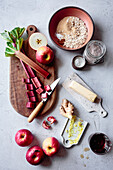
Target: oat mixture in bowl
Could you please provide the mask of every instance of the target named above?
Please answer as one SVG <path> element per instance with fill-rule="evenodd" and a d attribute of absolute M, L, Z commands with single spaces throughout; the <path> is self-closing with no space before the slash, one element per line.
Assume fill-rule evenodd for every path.
<path fill-rule="evenodd" d="M 87 39 L 88 35 L 88 31 L 86 26 L 84 22 L 80 18 L 72 16 L 68 16 L 70 17 L 64 17 L 58 24 L 56 31 L 56 35 L 59 40 L 59 44 L 60 42 L 64 45 L 63 46 L 70 48 L 78 48 L 82 45 L 84 44 Z"/>
<path fill-rule="evenodd" d="M 52 40 L 58 47 L 63 49 L 66 50 L 76 50 L 80 49 L 86 45 L 92 38 L 94 31 L 94 24 L 92 19 L 90 15 L 84 10 L 80 8 L 71 6 L 72 7 L 65 7 L 60 9 L 54 13 L 49 22 L 49 33 Z"/>

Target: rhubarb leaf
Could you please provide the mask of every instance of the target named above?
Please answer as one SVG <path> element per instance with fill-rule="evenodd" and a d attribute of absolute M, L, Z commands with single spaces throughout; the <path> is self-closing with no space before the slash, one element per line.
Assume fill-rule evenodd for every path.
<path fill-rule="evenodd" d="M 15 41 L 14 38 L 10 32 L 8 32 L 8 34 L 9 36 L 13 43 Z"/>
<path fill-rule="evenodd" d="M 8 57 L 14 56 L 14 54 L 10 54 L 6 52 L 5 51 L 5 56 Z"/>
<path fill-rule="evenodd" d="M 23 38 L 20 37 L 20 38 L 16 40 L 16 47 L 18 51 L 21 50 L 23 42 Z"/>
<path fill-rule="evenodd" d="M 2 33 L 0 33 L 1 37 L 7 41 L 8 42 L 13 42 L 9 35 L 7 31 L 6 31 Z"/>
<path fill-rule="evenodd" d="M 7 41 L 7 45 L 6 49 L 5 54 L 6 57 L 13 56 L 15 53 L 15 51 L 19 50 L 17 51 L 21 50 L 23 43 L 23 38 L 21 38 L 21 37 L 25 30 L 25 28 L 21 28 L 17 27 L 15 28 L 10 32 L 5 30 L 3 33 L 0 33 L 1 37 Z"/>
<path fill-rule="evenodd" d="M 12 43 L 8 42 L 7 41 L 7 46 L 12 49 L 16 51 L 16 49 L 13 45 Z"/>
<path fill-rule="evenodd" d="M 11 33 L 16 40 L 17 37 L 17 39 L 21 37 L 25 30 L 25 28 L 21 28 L 18 27 L 14 28 L 11 32 Z"/>
<path fill-rule="evenodd" d="M 15 51 L 7 47 L 6 46 L 5 55 L 7 57 L 15 54 Z"/>
<path fill-rule="evenodd" d="M 15 51 L 7 47 L 6 48 L 6 52 L 10 54 L 14 54 L 15 52 Z"/>
<path fill-rule="evenodd" d="M 11 32 L 10 32 L 15 39 L 18 39 L 18 35 L 19 27 L 14 28 Z"/>
<path fill-rule="evenodd" d="M 23 28 L 20 28 L 18 33 L 19 37 L 20 38 L 23 34 L 25 30 L 24 26 Z"/>

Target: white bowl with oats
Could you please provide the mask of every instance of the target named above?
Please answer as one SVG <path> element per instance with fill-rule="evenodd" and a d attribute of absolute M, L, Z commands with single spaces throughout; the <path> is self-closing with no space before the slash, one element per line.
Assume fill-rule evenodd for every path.
<path fill-rule="evenodd" d="M 56 45 L 61 48 L 67 50 L 77 50 L 85 46 L 91 39 L 93 35 L 94 31 L 94 23 L 90 15 L 84 10 L 80 8 L 76 7 L 67 7 L 63 8 L 54 13 L 50 20 L 49 25 L 49 33 L 51 38 Z"/>

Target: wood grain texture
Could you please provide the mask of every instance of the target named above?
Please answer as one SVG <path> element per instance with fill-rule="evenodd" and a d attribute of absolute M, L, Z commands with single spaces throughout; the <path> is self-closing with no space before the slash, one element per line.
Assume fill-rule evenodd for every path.
<path fill-rule="evenodd" d="M 25 85 L 22 81 L 22 78 L 27 78 L 27 77 L 23 68 L 21 64 L 19 59 L 15 57 L 11 57 L 10 60 L 10 101 L 14 109 L 20 114 L 24 116 L 28 117 L 33 110 L 34 109 L 30 109 L 26 108 L 26 104 L 28 101 L 28 99 L 26 95 L 27 90 L 25 89 Z M 35 51 L 31 49 L 31 48 L 29 45 L 29 36 L 33 33 L 37 31 L 37 29 L 35 26 L 31 25 L 27 27 L 28 39 L 24 41 L 23 45 L 23 49 L 24 49 L 26 55 L 35 62 L 50 73 L 50 77 L 45 79 L 38 73 L 34 72 L 35 74 L 39 79 L 43 86 L 44 85 L 50 84 L 49 85 L 56 79 L 55 74 L 54 62 L 47 66 L 41 64 L 36 61 L 35 55 Z M 42 115 L 49 111 L 50 109 L 53 105 L 55 101 L 56 95 L 56 90 L 55 90 L 46 103 L 40 113 L 40 115 Z M 35 94 L 37 95 L 37 101 L 36 106 L 41 100 L 40 95 Z"/>

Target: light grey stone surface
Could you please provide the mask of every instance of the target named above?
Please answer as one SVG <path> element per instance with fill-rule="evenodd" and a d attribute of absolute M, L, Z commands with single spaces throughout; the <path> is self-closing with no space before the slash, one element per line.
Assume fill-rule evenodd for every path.
<path fill-rule="evenodd" d="M 71 170 L 75 169 L 84 170 L 84 169 L 91 170 L 100 170 L 113 169 L 113 148 L 111 152 L 103 156 L 96 155 L 90 151 L 84 153 L 84 148 L 88 146 L 88 138 L 90 134 L 97 131 L 101 131 L 108 135 L 113 143 L 113 7 L 112 0 L 100 0 L 96 1 L 92 0 L 63 0 L 65 1 L 57 0 L 31 0 L 17 0 L 19 1 L 11 0 L 0 0 L 0 32 L 3 32 L 6 28 L 6 30 L 10 30 L 17 26 L 26 27 L 31 24 L 36 25 L 40 31 L 46 35 L 48 40 L 48 44 L 56 51 L 56 65 L 58 77 L 62 77 L 60 84 L 57 89 L 57 100 L 55 105 L 49 114 L 55 116 L 58 122 L 57 124 L 53 126 L 52 130 L 47 130 L 41 127 L 42 121 L 47 118 L 47 114 L 41 118 L 35 120 L 30 124 L 27 123 L 27 119 L 17 113 L 12 107 L 9 100 L 9 58 L 5 58 L 4 54 L 5 46 L 5 42 L 0 37 L 0 81 L 1 79 L 0 86 L 0 170 L 30 170 L 37 169 L 42 170 L 46 169 L 59 170 Z M 76 71 L 72 68 L 71 63 L 73 57 L 77 54 L 83 51 L 77 51 L 72 52 L 64 51 L 55 46 L 52 42 L 49 36 L 48 29 L 48 24 L 52 14 L 60 8 L 64 7 L 66 6 L 77 6 L 82 8 L 86 10 L 92 17 L 94 21 L 95 25 L 95 30 L 94 39 L 102 40 L 107 46 L 107 51 L 104 63 L 93 66 L 86 67 L 83 71 Z M 80 144 L 69 149 L 66 149 L 61 146 L 59 153 L 55 156 L 51 158 L 46 158 L 42 164 L 37 167 L 29 165 L 25 159 L 26 152 L 29 147 L 22 148 L 17 145 L 14 140 L 15 134 L 19 129 L 27 128 L 35 135 L 35 139 L 31 146 L 35 144 L 39 144 L 40 146 L 45 138 L 51 136 L 55 136 L 61 143 L 62 141 L 60 135 L 66 119 L 59 114 L 59 107 L 61 102 L 63 98 L 67 98 L 69 100 L 74 104 L 78 111 L 81 118 L 89 122 L 89 126 Z M 61 85 L 67 76 L 73 72 L 77 72 L 85 82 L 98 94 L 102 97 L 104 109 L 108 112 L 108 117 L 104 118 L 100 118 L 98 114 L 94 113 L 89 113 L 67 92 L 65 90 Z M 80 154 L 84 155 L 83 159 L 80 158 Z M 89 159 L 85 159 L 88 155 Z M 83 167 L 85 163 L 86 167 Z"/>

